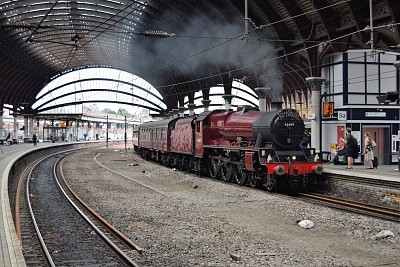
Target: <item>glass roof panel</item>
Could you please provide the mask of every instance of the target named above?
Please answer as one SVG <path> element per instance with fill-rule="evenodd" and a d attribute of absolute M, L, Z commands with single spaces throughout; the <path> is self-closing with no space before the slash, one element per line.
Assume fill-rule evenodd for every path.
<path fill-rule="evenodd" d="M 160 94 L 153 86 L 144 80 L 137 76 L 120 70 L 108 68 L 85 68 L 83 69 L 70 71 L 56 77 L 48 84 L 43 88 L 36 98 L 37 100 L 32 107 L 37 110 L 48 109 L 55 105 L 67 105 L 71 103 L 106 102 L 123 103 L 133 106 L 141 106 L 146 107 L 154 111 L 162 112 L 166 107 Z"/>

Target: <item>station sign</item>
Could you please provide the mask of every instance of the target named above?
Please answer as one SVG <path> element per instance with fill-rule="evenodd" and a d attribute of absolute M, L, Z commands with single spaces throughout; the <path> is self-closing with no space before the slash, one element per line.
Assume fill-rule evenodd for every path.
<path fill-rule="evenodd" d="M 347 120 L 347 111 L 338 111 L 338 120 Z"/>
<path fill-rule="evenodd" d="M 324 102 L 323 105 L 323 116 L 333 116 L 334 114 L 334 102 Z"/>
<path fill-rule="evenodd" d="M 365 112 L 365 117 L 386 117 L 386 112 Z"/>

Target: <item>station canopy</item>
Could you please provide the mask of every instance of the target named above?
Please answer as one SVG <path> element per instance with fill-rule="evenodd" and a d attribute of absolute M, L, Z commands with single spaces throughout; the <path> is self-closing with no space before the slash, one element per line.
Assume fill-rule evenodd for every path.
<path fill-rule="evenodd" d="M 192 100 L 200 94 L 204 97 L 213 97 L 209 89 L 222 85 L 224 93 L 233 94 L 233 89 L 228 86 L 238 80 L 252 91 L 257 87 L 269 87 L 287 99 L 297 92 L 308 93 L 305 77 L 319 76 L 323 58 L 328 54 L 353 49 L 373 49 L 381 51 L 399 51 L 400 7 L 397 0 L 269 0 L 213 0 L 197 1 L 177 0 L 173 1 L 159 0 L 148 1 L 120 0 L 58 0 L 48 1 L 26 0 L 0 0 L 0 106 L 8 104 L 23 109 L 29 113 L 35 103 L 45 113 L 44 98 L 37 102 L 38 93 L 58 75 L 89 67 L 107 67 L 134 74 L 152 85 L 158 93 L 151 105 L 161 113 L 181 106 L 186 97 Z M 88 94 L 82 93 L 82 102 Z"/>

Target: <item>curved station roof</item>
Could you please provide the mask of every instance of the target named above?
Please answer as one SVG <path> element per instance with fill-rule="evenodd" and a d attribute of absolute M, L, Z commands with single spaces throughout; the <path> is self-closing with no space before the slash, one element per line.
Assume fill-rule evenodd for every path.
<path fill-rule="evenodd" d="M 77 68 L 96 67 L 109 67 L 125 71 L 136 75 L 152 84 L 160 94 L 168 110 L 182 106 L 186 97 L 193 101 L 196 93 L 201 91 L 204 97 L 209 97 L 209 88 L 222 84 L 226 94 L 231 94 L 233 79 L 238 80 L 250 87 L 269 87 L 288 97 L 299 92 L 307 94 L 306 77 L 319 76 L 323 57 L 329 53 L 345 51 L 354 48 L 399 51 L 400 6 L 397 0 L 234 0 L 176 1 L 154 0 L 150 1 L 116 0 L 57 0 L 49 1 L 27 0 L 0 0 L 0 105 L 8 104 L 18 107 L 31 107 L 41 89 L 55 77 Z"/>

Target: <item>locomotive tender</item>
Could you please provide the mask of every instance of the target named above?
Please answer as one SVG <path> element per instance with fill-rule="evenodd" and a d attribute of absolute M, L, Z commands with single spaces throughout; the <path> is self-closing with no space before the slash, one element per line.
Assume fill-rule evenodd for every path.
<path fill-rule="evenodd" d="M 217 110 L 204 112 L 196 116 L 172 118 L 143 124 L 139 127 L 138 144 L 134 150 L 145 159 L 151 159 L 166 165 L 183 170 L 206 174 L 213 178 L 218 178 L 224 181 L 231 181 L 242 185 L 248 183 L 251 187 L 262 186 L 269 191 L 306 189 L 324 171 L 321 163 L 313 148 L 302 149 L 298 148 L 305 130 L 304 122 L 297 111 L 293 109 L 280 109 L 270 112 L 262 112 L 255 108 L 241 107 L 236 111 Z"/>

